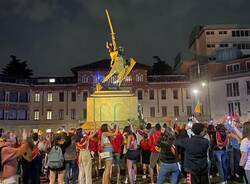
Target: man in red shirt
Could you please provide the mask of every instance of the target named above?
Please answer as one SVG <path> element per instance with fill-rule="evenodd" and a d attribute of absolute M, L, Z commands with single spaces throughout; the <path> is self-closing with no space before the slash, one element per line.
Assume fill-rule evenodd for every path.
<path fill-rule="evenodd" d="M 122 150 L 123 138 L 123 136 L 119 130 L 118 133 L 111 141 L 112 146 L 113 150 L 114 164 L 116 164 L 117 168 L 117 183 L 120 183 L 120 169 L 121 167 L 120 154 Z M 116 128 L 116 123 L 113 127 L 113 132 L 115 132 Z"/>
<path fill-rule="evenodd" d="M 149 169 L 150 173 L 151 183 L 154 183 L 154 178 L 153 180 L 154 174 L 153 168 L 154 169 L 156 165 L 157 167 L 156 166 L 157 170 L 157 174 L 159 170 L 158 162 L 159 158 L 159 151 L 157 151 L 155 147 L 156 147 L 157 143 L 158 140 L 161 134 L 161 127 L 159 123 L 158 122 L 155 126 L 155 131 L 154 133 L 150 135 L 148 144 L 149 144 L 151 152 L 150 159 L 150 171 Z"/>

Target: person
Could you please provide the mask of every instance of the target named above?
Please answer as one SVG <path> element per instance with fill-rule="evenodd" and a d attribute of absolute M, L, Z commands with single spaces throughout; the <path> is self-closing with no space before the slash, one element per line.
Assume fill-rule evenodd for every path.
<path fill-rule="evenodd" d="M 69 146 L 66 148 L 64 156 L 65 160 L 65 168 L 66 166 L 65 175 L 65 184 L 69 184 L 70 182 L 71 177 L 72 179 L 72 183 L 75 184 L 77 183 L 78 171 L 78 167 L 76 161 L 76 156 L 77 158 L 76 151 L 76 140 L 75 129 L 73 128 L 71 128 L 68 133 L 68 134 L 70 141 Z"/>
<path fill-rule="evenodd" d="M 205 133 L 205 131 L 204 124 L 200 123 L 194 123 L 192 127 L 192 132 L 195 134 L 189 138 L 185 138 L 177 139 L 175 143 L 175 145 L 181 147 L 185 149 L 184 164 L 184 169 L 187 173 L 187 183 L 190 184 L 207 184 L 209 183 L 208 174 L 208 170 L 207 153 L 209 146 L 209 141 L 203 137 Z"/>
<path fill-rule="evenodd" d="M 150 173 L 151 183 L 154 183 L 154 171 L 155 165 L 157 170 L 157 175 L 159 171 L 158 163 L 159 157 L 159 151 L 155 149 L 159 136 L 160 138 L 161 132 L 161 127 L 159 123 L 158 122 L 155 126 L 155 132 L 151 134 L 150 133 L 149 140 L 149 145 L 151 149 L 150 162 L 150 171 L 149 169 Z"/>
<path fill-rule="evenodd" d="M 141 154 L 141 158 L 143 166 L 143 174 L 142 178 L 145 179 L 146 179 L 147 170 L 149 171 L 150 155 L 151 154 L 150 147 L 148 143 L 149 139 L 148 141 L 148 134 L 144 134 L 144 136 L 142 140 L 140 142 Z"/>
<path fill-rule="evenodd" d="M 49 176 L 50 184 L 55 184 L 56 182 L 56 174 L 58 178 L 58 184 L 63 184 L 64 180 L 65 172 L 65 165 L 64 154 L 66 149 L 70 144 L 70 139 L 67 135 L 63 140 L 62 134 L 63 136 L 62 132 L 59 132 L 55 135 L 54 140 L 53 140 L 51 145 L 52 145 L 48 154 L 48 160 Z M 56 160 L 57 163 L 55 167 L 53 163 L 54 161 L 54 159 L 56 159 Z M 62 161 L 62 165 L 61 163 Z"/>
<path fill-rule="evenodd" d="M 94 133 L 90 134 L 82 130 L 82 132 L 79 132 L 76 144 L 76 147 L 79 153 L 78 160 L 79 171 L 78 180 L 79 184 L 83 184 L 85 183 L 92 184 L 92 163 L 91 154 L 89 148 L 89 139 L 94 136 Z"/>
<path fill-rule="evenodd" d="M 111 137 L 113 137 L 117 135 L 118 131 L 118 126 L 117 124 L 115 132 L 112 132 L 109 127 L 108 124 L 102 124 L 101 129 L 101 141 L 102 151 L 101 156 L 103 160 L 104 158 L 105 164 L 105 168 L 103 173 L 102 184 L 109 184 L 111 179 L 111 171 L 113 156 L 113 151 L 111 141 L 110 142 Z"/>
<path fill-rule="evenodd" d="M 227 164 L 227 154 L 226 149 L 228 142 L 228 138 L 224 124 L 218 124 L 216 127 L 216 144 L 214 147 L 214 156 L 216 164 L 217 170 L 218 168 L 220 182 L 222 183 L 226 183 L 227 179 L 227 170 L 228 165 Z"/>
<path fill-rule="evenodd" d="M 160 169 L 159 174 L 157 180 L 157 184 L 163 184 L 166 176 L 169 175 L 170 177 L 170 183 L 173 184 L 177 184 L 178 182 L 179 173 L 180 173 L 178 160 L 177 159 L 177 154 L 178 156 L 177 150 L 174 144 L 175 136 L 174 132 L 169 128 L 166 127 L 164 133 L 163 132 L 159 138 L 157 145 L 160 149 L 160 161 L 161 161 L 160 165 Z"/>
<path fill-rule="evenodd" d="M 25 184 L 33 183 L 36 184 L 40 184 L 40 178 L 42 166 L 42 162 L 43 156 L 42 152 L 46 151 L 45 150 L 45 146 L 42 141 L 39 140 L 39 136 L 37 132 L 34 132 L 32 135 L 32 158 L 31 162 L 30 162 L 23 158 L 21 161 L 22 165 L 23 172 L 22 176 L 23 182 Z"/>
<path fill-rule="evenodd" d="M 239 165 L 244 168 L 246 177 L 246 183 L 248 182 L 249 184 L 250 180 L 250 152 L 249 154 L 250 146 L 250 121 L 248 121 L 243 124 L 243 140 L 241 142 L 240 148 L 241 154 L 240 163 Z"/>
<path fill-rule="evenodd" d="M 117 175 L 117 184 L 121 183 L 120 182 L 120 178 L 121 162 L 121 157 L 120 159 L 122 148 L 123 140 L 123 136 L 119 130 L 119 128 L 117 134 L 117 135 L 112 138 L 111 141 L 113 152 L 114 162 L 117 167 L 117 171 L 116 169 Z M 114 124 L 113 127 L 112 131 L 115 132 L 117 128 L 115 127 L 118 125 Z"/>
<path fill-rule="evenodd" d="M 132 132 L 130 132 L 128 136 L 127 147 L 127 155 L 126 153 L 127 158 L 126 163 L 127 161 L 127 167 L 128 173 L 130 184 L 134 184 L 136 179 L 135 177 L 136 175 L 134 167 L 135 163 L 139 160 L 139 153 L 137 141 L 136 136 L 136 134 Z"/>
<path fill-rule="evenodd" d="M 93 162 L 93 164 L 95 172 L 95 177 L 97 181 L 99 178 L 99 162 L 98 147 L 98 134 L 96 133 L 93 137 L 89 139 L 89 150 L 91 154 Z"/>
<path fill-rule="evenodd" d="M 22 136 L 22 143 L 20 147 L 16 148 L 12 147 L 16 142 L 12 139 L 7 139 L 10 137 L 3 137 L 6 136 L 2 134 L 0 142 L 1 161 L 0 178 L 0 183 L 9 184 L 15 184 L 17 183 L 16 179 L 17 165 L 17 158 L 20 157 L 25 156 L 26 159 L 30 161 L 32 160 L 31 148 L 30 148 L 28 143 L 27 140 L 27 132 L 23 129 Z"/>

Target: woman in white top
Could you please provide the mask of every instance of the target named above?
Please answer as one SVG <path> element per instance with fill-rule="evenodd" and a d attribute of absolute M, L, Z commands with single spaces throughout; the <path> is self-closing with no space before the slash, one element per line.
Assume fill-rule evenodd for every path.
<path fill-rule="evenodd" d="M 241 153 L 240 166 L 244 167 L 245 172 L 248 182 L 250 182 L 250 121 L 243 123 L 243 139 L 241 143 L 240 149 Z"/>

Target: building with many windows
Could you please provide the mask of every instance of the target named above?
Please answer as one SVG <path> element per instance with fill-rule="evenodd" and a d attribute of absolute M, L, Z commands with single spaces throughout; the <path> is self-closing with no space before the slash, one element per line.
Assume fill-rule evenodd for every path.
<path fill-rule="evenodd" d="M 64 126 L 73 125 L 77 126 L 86 120 L 87 110 L 87 97 L 93 93 L 95 89 L 95 85 L 100 82 L 109 70 L 109 60 L 103 60 L 85 65 L 72 68 L 74 76 L 70 77 L 40 78 L 33 78 L 25 81 L 13 80 L 1 78 L 0 87 L 0 123 L 7 125 L 14 124 L 35 126 L 38 125 L 44 125 L 45 128 L 62 125 Z M 138 101 L 142 108 L 145 119 L 149 122 L 163 122 L 166 117 L 173 119 L 177 118 L 184 121 L 192 114 L 194 106 L 194 100 L 190 90 L 191 83 L 185 75 L 148 75 L 149 66 L 143 64 L 137 63 L 132 71 L 120 88 L 129 90 L 138 97 Z M 104 85 L 104 89 L 117 89 L 115 75 Z"/>
<path fill-rule="evenodd" d="M 221 60 L 225 60 L 232 57 L 236 58 L 240 55 L 250 55 L 250 25 L 226 24 L 219 24 L 217 25 L 211 25 L 199 26 L 195 27 L 191 33 L 189 41 L 189 46 L 191 51 L 198 57 L 207 57 L 209 61 Z"/>

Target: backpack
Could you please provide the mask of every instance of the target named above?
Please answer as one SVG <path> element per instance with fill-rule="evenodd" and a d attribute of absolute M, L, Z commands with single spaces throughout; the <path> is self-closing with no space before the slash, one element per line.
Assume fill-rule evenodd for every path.
<path fill-rule="evenodd" d="M 48 167 L 52 169 L 58 169 L 62 167 L 63 167 L 64 159 L 64 158 L 61 147 L 56 145 L 54 146 L 53 146 L 48 154 Z"/>

